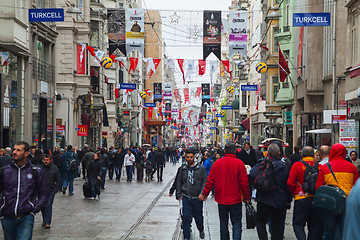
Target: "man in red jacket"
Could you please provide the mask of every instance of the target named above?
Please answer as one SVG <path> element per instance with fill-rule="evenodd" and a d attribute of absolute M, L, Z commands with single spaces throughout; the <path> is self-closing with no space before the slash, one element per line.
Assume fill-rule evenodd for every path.
<path fill-rule="evenodd" d="M 228 220 L 230 216 L 233 227 L 233 239 L 241 239 L 242 228 L 241 224 L 242 212 L 242 201 L 246 202 L 250 202 L 250 195 L 249 191 L 248 178 L 244 163 L 236 157 L 235 153 L 236 151 L 236 147 L 234 143 L 227 143 L 225 147 L 225 157 L 222 158 L 216 161 L 212 167 L 202 194 L 198 195 L 200 200 L 205 201 L 214 185 L 215 191 L 215 200 L 218 204 L 220 223 L 220 230 L 221 240 L 225 240 L 229 239 Z"/>
<path fill-rule="evenodd" d="M 306 164 L 310 166 L 315 166 L 320 169 L 320 165 L 317 164 L 313 158 L 314 154 L 314 148 L 310 146 L 307 146 L 303 148 L 301 155 L 302 159 L 294 163 L 290 171 L 289 177 L 287 182 L 288 188 L 295 200 L 294 206 L 293 219 L 293 228 L 297 239 L 306 239 L 305 226 L 307 223 L 308 233 L 308 239 L 321 240 L 323 233 L 322 222 L 322 218 L 321 213 L 319 209 L 313 208 L 312 203 L 314 198 L 314 194 L 306 192 L 303 188 L 304 184 L 304 179 L 306 167 Z M 315 181 L 314 183 L 314 189 L 315 187 Z"/>

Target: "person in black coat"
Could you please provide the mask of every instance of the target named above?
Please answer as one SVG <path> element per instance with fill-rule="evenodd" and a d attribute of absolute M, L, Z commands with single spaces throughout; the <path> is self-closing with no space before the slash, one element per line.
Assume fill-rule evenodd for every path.
<path fill-rule="evenodd" d="M 105 183 L 106 173 L 109 166 L 109 158 L 104 147 L 100 151 L 99 158 L 100 156 L 101 172 L 101 176 L 100 174 L 101 180 L 101 189 L 105 189 Z"/>
<path fill-rule="evenodd" d="M 4 167 L 5 166 L 6 166 L 12 162 L 12 156 L 11 158 L 12 150 L 10 147 L 6 147 L 4 151 L 5 151 L 5 155 L 0 157 L 0 168 Z"/>
<path fill-rule="evenodd" d="M 90 164 L 87 169 L 87 175 L 88 181 L 91 185 L 92 193 L 92 197 L 95 198 L 96 198 L 96 196 L 100 197 L 100 189 L 101 181 L 100 183 L 101 177 L 100 178 L 101 172 L 101 166 L 100 157 L 99 153 L 95 153 L 93 161 Z"/>
<path fill-rule="evenodd" d="M 155 160 L 157 169 L 157 178 L 158 182 L 163 181 L 163 169 L 165 166 L 165 161 L 166 163 L 165 156 L 162 154 L 161 149 L 159 149 L 155 156 Z"/>
<path fill-rule="evenodd" d="M 114 155 L 113 159 L 113 163 L 115 170 L 116 180 L 119 181 L 120 181 L 121 176 L 121 172 L 124 161 L 125 153 L 126 155 L 125 150 L 119 147 Z"/>
<path fill-rule="evenodd" d="M 139 149 L 136 155 L 136 160 L 135 164 L 137 171 L 137 180 L 138 182 L 142 182 L 143 180 L 145 164 L 144 161 L 144 155 L 142 151 L 142 150 Z"/>
<path fill-rule="evenodd" d="M 302 159 L 301 154 L 301 147 L 299 146 L 294 146 L 294 152 L 291 156 L 290 154 L 290 159 L 289 159 L 291 163 L 291 166 L 296 162 L 301 160 Z"/>
<path fill-rule="evenodd" d="M 108 155 L 109 161 L 108 172 L 110 181 L 111 180 L 113 179 L 114 171 L 114 156 L 115 152 L 114 151 L 114 147 L 110 147 L 109 150 Z"/>
<path fill-rule="evenodd" d="M 244 148 L 238 153 L 238 158 L 243 161 L 245 165 L 248 165 L 252 167 L 256 165 L 257 162 L 256 157 L 255 150 L 251 147 L 249 142 L 245 142 L 244 144 Z"/>

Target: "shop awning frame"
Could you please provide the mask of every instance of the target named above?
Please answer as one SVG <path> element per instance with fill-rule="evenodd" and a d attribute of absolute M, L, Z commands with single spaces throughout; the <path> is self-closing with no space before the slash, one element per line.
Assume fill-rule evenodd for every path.
<path fill-rule="evenodd" d="M 331 134 L 332 132 L 332 130 L 330 129 L 315 129 L 313 130 L 309 130 L 304 133 L 308 133 L 321 134 Z"/>

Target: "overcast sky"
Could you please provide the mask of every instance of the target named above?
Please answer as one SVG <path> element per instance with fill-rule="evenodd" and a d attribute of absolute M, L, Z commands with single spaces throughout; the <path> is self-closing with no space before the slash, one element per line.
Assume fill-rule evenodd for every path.
<path fill-rule="evenodd" d="M 172 10 L 176 9 L 181 10 L 227 10 L 231 3 L 231 0 L 224 0 L 226 1 L 220 0 L 144 0 L 148 9 L 155 9 L 153 10 L 162 9 L 167 9 Z"/>

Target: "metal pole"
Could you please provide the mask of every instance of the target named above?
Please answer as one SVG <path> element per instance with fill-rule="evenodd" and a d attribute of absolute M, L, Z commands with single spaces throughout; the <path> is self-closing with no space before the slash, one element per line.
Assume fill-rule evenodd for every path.
<path fill-rule="evenodd" d="M 334 0 L 333 3 L 333 16 L 332 37 L 332 94 L 333 92 L 332 101 L 332 107 L 334 111 L 336 108 L 336 11 L 337 9 L 336 4 L 337 4 L 336 0 Z"/>

